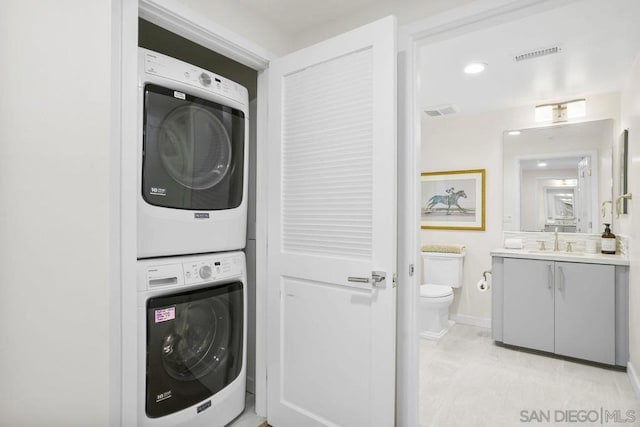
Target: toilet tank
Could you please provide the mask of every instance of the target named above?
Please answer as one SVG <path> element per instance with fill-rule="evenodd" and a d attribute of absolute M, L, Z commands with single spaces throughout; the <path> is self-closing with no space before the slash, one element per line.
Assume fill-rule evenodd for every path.
<path fill-rule="evenodd" d="M 454 287 L 461 287 L 463 283 L 463 264 L 465 254 L 428 252 L 422 252 L 423 266 L 423 284 L 427 284 L 440 285 Z"/>

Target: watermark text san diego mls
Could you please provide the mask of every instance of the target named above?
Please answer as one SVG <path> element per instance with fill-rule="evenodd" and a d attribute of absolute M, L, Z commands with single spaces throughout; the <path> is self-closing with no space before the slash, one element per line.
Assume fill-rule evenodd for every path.
<path fill-rule="evenodd" d="M 520 421 L 523 423 L 556 423 L 560 422 L 569 423 L 574 423 L 605 424 L 616 423 L 618 424 L 635 423 L 637 419 L 636 410 L 611 409 L 600 408 L 596 409 L 544 409 L 520 410 Z"/>

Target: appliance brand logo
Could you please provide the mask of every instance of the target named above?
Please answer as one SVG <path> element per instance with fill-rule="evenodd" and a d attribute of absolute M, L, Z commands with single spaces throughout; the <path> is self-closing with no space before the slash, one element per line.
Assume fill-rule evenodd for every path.
<path fill-rule="evenodd" d="M 210 217 L 209 213 L 205 213 L 198 212 L 194 213 L 194 218 L 197 219 L 209 219 Z"/>
<path fill-rule="evenodd" d="M 207 409 L 212 406 L 211 400 L 208 400 L 208 401 L 202 404 L 197 407 L 197 413 L 199 413 Z"/>
<path fill-rule="evenodd" d="M 155 187 L 151 187 L 150 192 L 151 195 L 160 196 L 166 196 L 166 189 L 164 188 Z"/>

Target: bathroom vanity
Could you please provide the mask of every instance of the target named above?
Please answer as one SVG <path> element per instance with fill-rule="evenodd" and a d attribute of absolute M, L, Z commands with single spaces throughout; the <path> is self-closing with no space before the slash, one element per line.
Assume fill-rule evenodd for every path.
<path fill-rule="evenodd" d="M 492 338 L 498 342 L 611 365 L 626 366 L 628 358 L 628 259 L 620 255 L 609 255 L 525 250 L 499 249 L 491 252 L 492 258 Z"/>

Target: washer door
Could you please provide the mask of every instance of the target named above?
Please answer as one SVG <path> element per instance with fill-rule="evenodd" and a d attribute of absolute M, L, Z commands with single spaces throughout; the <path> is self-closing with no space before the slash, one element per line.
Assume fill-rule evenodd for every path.
<path fill-rule="evenodd" d="M 146 412 L 150 418 L 157 418 L 187 408 L 204 400 L 218 392 L 238 377 L 242 368 L 243 342 L 243 288 L 240 282 L 148 299 L 147 304 L 147 357 Z"/>
<path fill-rule="evenodd" d="M 240 205 L 242 199 L 245 134 L 245 117 L 242 111 L 165 87 L 147 84 L 144 90 L 144 114 L 142 181 L 142 196 L 147 203 L 158 206 L 181 209 L 202 210 L 232 209 Z"/>
<path fill-rule="evenodd" d="M 230 350 L 228 346 L 230 335 L 230 314 L 227 306 L 216 299 L 210 299 L 206 301 L 197 301 L 184 304 L 173 323 L 173 328 L 163 337 L 162 348 L 162 360 L 165 370 L 172 378 L 182 381 L 190 381 L 199 379 L 224 365 L 228 359 Z"/>

